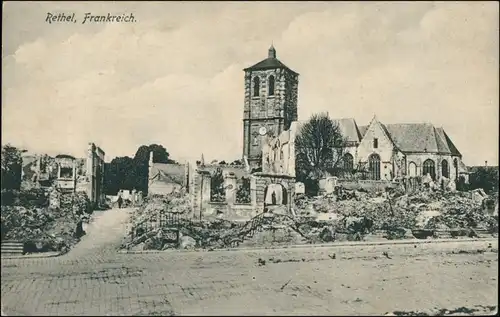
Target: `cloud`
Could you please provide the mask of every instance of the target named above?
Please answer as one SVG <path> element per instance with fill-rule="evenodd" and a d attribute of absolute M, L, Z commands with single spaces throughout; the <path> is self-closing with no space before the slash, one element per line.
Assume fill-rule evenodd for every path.
<path fill-rule="evenodd" d="M 133 24 L 81 25 L 48 27 L 44 24 L 28 26 L 15 22 L 15 7 L 11 5 L 8 25 L 11 35 L 4 41 L 2 101 L 3 112 L 2 139 L 37 151 L 62 152 L 83 156 L 86 142 L 93 141 L 104 147 L 108 157 L 134 154 L 139 145 L 161 142 L 176 159 L 198 159 L 203 152 L 206 159 L 236 159 L 242 154 L 243 68 L 264 59 L 270 42 L 274 42 L 280 60 L 301 74 L 299 88 L 299 118 L 304 119 L 314 112 L 325 111 L 336 117 L 354 117 L 360 125 L 367 123 L 375 113 L 380 120 L 388 123 L 429 121 L 445 128 L 464 155 L 467 163 L 498 162 L 498 3 L 379 3 L 361 2 L 356 3 L 291 3 L 284 6 L 271 3 L 220 3 L 213 6 L 197 3 L 107 5 L 87 7 L 58 5 L 58 10 L 75 10 L 79 12 L 132 11 L 141 21 Z M 44 16 L 50 7 L 36 7 L 39 16 Z"/>

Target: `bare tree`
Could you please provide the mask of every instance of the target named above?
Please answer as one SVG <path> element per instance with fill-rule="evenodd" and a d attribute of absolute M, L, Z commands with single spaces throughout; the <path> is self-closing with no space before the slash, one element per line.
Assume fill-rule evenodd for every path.
<path fill-rule="evenodd" d="M 342 160 L 345 153 L 347 144 L 346 139 L 342 134 L 336 122 L 330 118 L 328 114 L 322 113 L 312 115 L 310 119 L 302 126 L 295 140 L 296 162 L 296 166 L 297 176 L 299 180 L 311 179 L 316 180 L 324 176 L 329 173 L 341 170 L 343 165 Z"/>

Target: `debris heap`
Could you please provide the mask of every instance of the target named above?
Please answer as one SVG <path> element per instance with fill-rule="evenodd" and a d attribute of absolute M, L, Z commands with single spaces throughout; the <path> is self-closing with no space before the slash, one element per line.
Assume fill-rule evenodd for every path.
<path fill-rule="evenodd" d="M 91 211 L 89 199 L 85 193 L 74 193 L 64 194 L 57 192 L 60 198 L 59 203 L 54 206 L 50 203 L 50 199 L 54 194 L 55 189 L 34 188 L 27 190 L 2 192 L 1 219 L 1 226 L 2 240 L 13 240 L 25 242 L 25 252 L 59 251 L 67 250 L 77 242 L 82 234 L 81 223 L 88 219 Z"/>

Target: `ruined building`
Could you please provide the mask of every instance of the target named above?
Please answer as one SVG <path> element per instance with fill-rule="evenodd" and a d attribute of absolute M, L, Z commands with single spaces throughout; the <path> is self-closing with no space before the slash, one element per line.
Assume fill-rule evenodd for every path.
<path fill-rule="evenodd" d="M 157 163 L 153 162 L 153 152 L 151 151 L 150 153 L 148 169 L 148 195 L 166 195 L 182 189 L 187 189 L 188 183 L 188 164 L 183 165 L 174 163 Z"/>
<path fill-rule="evenodd" d="M 23 156 L 22 178 L 22 187 L 57 187 L 62 193 L 79 192 L 83 192 L 87 193 L 89 200 L 96 206 L 102 205 L 105 201 L 104 188 L 104 162 L 105 152 L 93 143 L 89 143 L 85 158 L 76 158 L 70 155 L 62 154 L 58 155 L 54 158 L 47 155 L 27 155 Z"/>

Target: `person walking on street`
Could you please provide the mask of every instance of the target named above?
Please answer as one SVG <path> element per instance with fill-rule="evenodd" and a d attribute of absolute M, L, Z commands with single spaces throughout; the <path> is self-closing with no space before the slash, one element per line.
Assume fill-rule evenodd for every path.
<path fill-rule="evenodd" d="M 118 204 L 118 208 L 121 209 L 123 201 L 122 196 L 121 190 L 118 194 L 118 202 L 117 200 Z"/>

